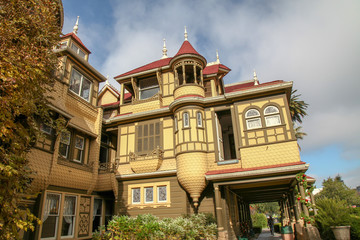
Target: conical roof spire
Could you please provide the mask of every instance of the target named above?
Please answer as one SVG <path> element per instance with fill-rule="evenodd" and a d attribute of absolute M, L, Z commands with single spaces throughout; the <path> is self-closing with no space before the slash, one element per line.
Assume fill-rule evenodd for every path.
<path fill-rule="evenodd" d="M 188 36 L 186 26 L 185 27 L 184 35 L 185 41 L 188 41 Z"/>
<path fill-rule="evenodd" d="M 166 43 L 166 39 L 164 37 L 163 42 L 164 42 L 163 47 L 163 51 L 162 49 L 163 55 L 161 59 L 168 58 L 167 53 Z"/>
<path fill-rule="evenodd" d="M 75 26 L 73 28 L 73 33 L 76 34 L 77 34 L 78 30 L 79 16 L 77 16 L 77 20 Z"/>

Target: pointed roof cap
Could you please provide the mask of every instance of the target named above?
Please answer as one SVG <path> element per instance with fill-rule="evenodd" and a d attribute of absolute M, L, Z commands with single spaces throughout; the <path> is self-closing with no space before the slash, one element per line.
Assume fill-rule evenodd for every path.
<path fill-rule="evenodd" d="M 71 32 L 72 33 L 69 33 L 65 35 L 61 36 L 61 39 L 66 38 L 71 36 L 81 47 L 90 54 L 92 52 L 87 48 L 86 47 L 80 39 L 75 33 Z"/>

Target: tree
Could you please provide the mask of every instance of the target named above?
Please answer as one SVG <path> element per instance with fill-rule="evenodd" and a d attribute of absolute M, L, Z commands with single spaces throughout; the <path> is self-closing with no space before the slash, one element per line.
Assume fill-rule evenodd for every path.
<path fill-rule="evenodd" d="M 0 239 L 18 239 L 18 229 L 29 230 L 35 229 L 33 221 L 38 219 L 27 209 L 22 208 L 20 202 L 24 195 L 29 194 L 29 187 L 31 183 L 30 172 L 26 155 L 39 134 L 38 126 L 39 120 L 52 125 L 47 105 L 48 101 L 45 93 L 50 90 L 54 77 L 53 73 L 57 65 L 57 59 L 52 50 L 59 40 L 60 33 L 59 20 L 57 16 L 59 11 L 59 2 L 46 0 L 0 0 L 0 106 L 0 230 Z"/>
<path fill-rule="evenodd" d="M 329 177 L 328 179 L 323 181 L 322 186 L 323 184 L 323 190 L 319 193 L 315 195 L 316 200 L 318 200 L 324 198 L 343 200 L 346 201 L 349 206 L 354 205 L 360 205 L 360 197 L 354 189 L 351 189 L 345 185 L 345 184 L 341 178 L 342 177 L 338 175 L 333 179 Z"/>
<path fill-rule="evenodd" d="M 303 101 L 299 99 L 301 95 L 302 94 L 296 94 L 297 90 L 293 90 L 291 94 L 289 106 L 291 118 L 292 120 L 296 139 L 304 139 L 302 138 L 308 134 L 305 133 L 301 131 L 302 127 L 296 125 L 299 123 L 301 124 L 304 117 L 308 115 L 306 111 L 309 105 Z"/>
<path fill-rule="evenodd" d="M 278 203 L 276 202 L 264 202 L 266 203 L 261 203 L 253 204 L 251 205 L 256 212 L 262 213 L 268 215 L 279 214 L 280 212 L 280 208 Z"/>

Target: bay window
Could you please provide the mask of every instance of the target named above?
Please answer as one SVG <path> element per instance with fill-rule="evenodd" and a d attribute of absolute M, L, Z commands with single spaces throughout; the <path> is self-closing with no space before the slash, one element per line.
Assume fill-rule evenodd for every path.
<path fill-rule="evenodd" d="M 159 87 L 158 82 L 156 76 L 155 76 L 153 77 L 152 77 L 144 79 L 139 79 L 139 95 L 140 99 L 145 99 L 149 98 L 153 96 L 159 92 Z"/>

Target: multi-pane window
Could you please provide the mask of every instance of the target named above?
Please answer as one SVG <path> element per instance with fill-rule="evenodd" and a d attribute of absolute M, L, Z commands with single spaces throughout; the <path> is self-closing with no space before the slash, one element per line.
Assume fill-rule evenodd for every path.
<path fill-rule="evenodd" d="M 46 199 L 44 208 L 44 212 L 42 222 L 43 222 L 42 227 L 41 239 L 42 238 L 55 238 L 58 227 L 60 208 L 60 194 L 49 193 L 46 195 Z"/>
<path fill-rule="evenodd" d="M 203 127 L 202 113 L 201 112 L 197 112 L 196 118 L 197 116 L 196 120 L 197 118 L 197 127 Z"/>
<path fill-rule="evenodd" d="M 132 185 L 128 185 L 129 203 L 130 204 L 137 205 L 140 207 L 144 205 L 154 205 L 159 204 L 161 205 L 170 203 L 170 182 L 155 182 L 157 183 L 138 184 Z"/>
<path fill-rule="evenodd" d="M 145 187 L 144 189 L 145 203 L 153 203 L 154 201 L 154 191 L 153 187 Z"/>
<path fill-rule="evenodd" d="M 99 199 L 95 198 L 94 200 L 93 217 L 93 227 L 92 229 L 94 233 L 97 229 L 98 231 L 98 227 L 102 225 L 102 199 Z"/>
<path fill-rule="evenodd" d="M 84 138 L 80 136 L 76 135 L 75 137 L 75 141 L 74 156 L 74 161 L 81 162 L 83 157 L 84 147 Z"/>
<path fill-rule="evenodd" d="M 74 69 L 72 69 L 72 72 L 70 82 L 70 90 L 78 95 L 84 99 L 88 101 L 89 101 L 90 97 L 91 86 L 92 84 L 90 80 L 89 80 L 81 74 L 81 73 Z"/>
<path fill-rule="evenodd" d="M 41 123 L 40 125 L 40 129 L 42 132 L 47 134 L 50 135 L 52 134 L 52 130 L 51 126 L 48 125 L 44 123 Z"/>
<path fill-rule="evenodd" d="M 149 98 L 153 96 L 159 92 L 159 87 L 158 82 L 156 77 L 155 76 L 153 77 L 144 79 L 140 79 L 139 82 L 139 93 L 140 99 L 145 99 Z"/>
<path fill-rule="evenodd" d="M 145 154 L 157 148 L 157 147 L 161 147 L 161 139 L 160 122 L 151 122 L 153 123 L 142 124 L 138 126 L 137 125 L 136 136 L 136 150 L 137 154 Z"/>
<path fill-rule="evenodd" d="M 61 232 L 61 236 L 73 236 L 74 234 L 75 221 L 76 211 L 76 196 L 65 196 L 64 202 L 63 215 L 62 219 L 63 219 L 62 223 Z"/>
<path fill-rule="evenodd" d="M 158 186 L 157 189 L 157 201 L 160 202 L 167 202 L 167 186 Z"/>
<path fill-rule="evenodd" d="M 265 121 L 266 126 L 273 126 L 280 125 L 281 123 L 281 121 L 279 111 L 277 107 L 273 106 L 268 106 L 264 109 Z"/>
<path fill-rule="evenodd" d="M 253 129 L 260 128 L 262 127 L 260 115 L 259 111 L 255 109 L 249 109 L 245 114 L 247 129 Z"/>
<path fill-rule="evenodd" d="M 188 112 L 184 112 L 183 115 L 183 127 L 185 128 L 190 127 L 189 113 Z"/>
<path fill-rule="evenodd" d="M 67 158 L 69 158 L 68 157 L 70 146 L 71 133 L 67 131 L 65 131 L 61 133 L 60 140 L 59 153 L 62 157 Z"/>
<path fill-rule="evenodd" d="M 140 204 L 141 200 L 141 189 L 139 188 L 133 188 L 132 191 L 132 204 Z"/>
<path fill-rule="evenodd" d="M 78 46 L 73 43 L 71 45 L 71 49 L 75 51 L 80 57 L 85 59 L 86 54 L 85 53 L 85 52 L 81 50 Z"/>

